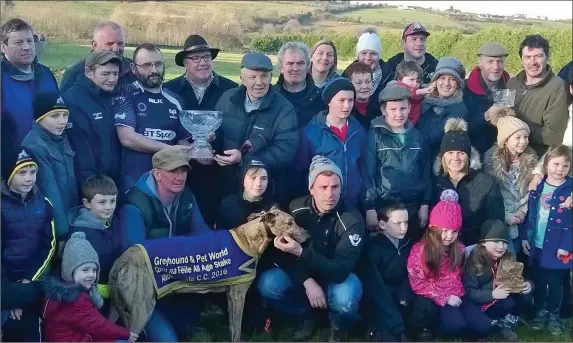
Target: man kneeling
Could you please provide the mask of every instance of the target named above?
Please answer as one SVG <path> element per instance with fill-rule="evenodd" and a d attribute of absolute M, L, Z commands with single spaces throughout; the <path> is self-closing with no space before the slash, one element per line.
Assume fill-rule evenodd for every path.
<path fill-rule="evenodd" d="M 277 268 L 269 269 L 261 275 L 258 284 L 258 289 L 264 299 L 278 310 L 298 317 L 301 321 L 292 338 L 296 341 L 308 341 L 314 332 L 315 327 L 311 309 L 328 309 L 332 328 L 330 341 L 346 341 L 347 332 L 358 318 L 358 307 L 362 294 L 361 282 L 352 272 L 360 255 L 365 229 L 365 224 L 359 212 L 343 203 L 340 199 L 342 184 L 341 171 L 331 160 L 322 156 L 314 156 L 309 171 L 309 187 L 311 195 L 293 200 L 289 211 L 299 226 L 305 228 L 311 236 L 311 243 L 304 247 L 289 237 L 276 237 L 273 245 L 283 252 L 278 252 L 276 262 Z"/>

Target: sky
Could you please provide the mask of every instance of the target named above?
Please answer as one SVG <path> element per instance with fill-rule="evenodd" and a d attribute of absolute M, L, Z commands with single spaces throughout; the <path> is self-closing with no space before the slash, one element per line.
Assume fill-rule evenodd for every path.
<path fill-rule="evenodd" d="M 542 17 L 547 16 L 550 20 L 569 19 L 573 18 L 573 2 L 569 1 L 380 1 L 381 2 L 390 3 L 394 5 L 410 5 L 444 10 L 452 6 L 456 9 L 473 13 L 488 13 L 498 15 L 503 15 L 524 14 L 531 18 Z M 351 3 L 361 3 L 378 2 L 378 1 L 351 1 Z"/>

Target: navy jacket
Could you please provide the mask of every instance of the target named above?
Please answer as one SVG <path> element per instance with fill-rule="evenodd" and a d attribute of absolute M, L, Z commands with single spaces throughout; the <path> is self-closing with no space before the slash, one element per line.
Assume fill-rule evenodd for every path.
<path fill-rule="evenodd" d="M 67 68 L 62 78 L 60 88 L 62 92 L 65 92 L 72 87 L 77 80 L 81 75 L 85 75 L 85 58 L 76 62 Z M 126 57 L 122 57 L 122 65 L 120 68 L 120 73 L 118 83 L 118 85 L 122 85 L 131 83 L 137 80 L 135 76 L 131 70 L 131 66 L 132 60 Z"/>
<path fill-rule="evenodd" d="M 295 109 L 297 116 L 299 129 L 304 127 L 320 112 L 326 109 L 326 105 L 322 97 L 321 89 L 315 86 L 311 75 L 307 73 L 306 80 L 306 86 L 296 98 L 299 101 L 293 102 L 289 94 L 284 87 L 284 78 L 281 73 L 274 88 L 284 97 L 291 102 Z"/>
<path fill-rule="evenodd" d="M 361 175 L 365 167 L 364 161 L 366 150 L 366 133 L 358 121 L 352 117 L 348 117 L 348 128 L 347 137 L 345 142 L 341 141 L 331 130 L 326 123 L 327 110 L 317 114 L 303 130 L 297 158 L 297 170 L 301 171 L 301 176 L 299 184 L 306 189 L 308 194 L 308 171 L 312 158 L 316 155 L 322 155 L 332 160 L 340 169 L 342 173 L 342 195 L 346 204 L 357 206 L 363 192 L 363 184 Z"/>
<path fill-rule="evenodd" d="M 534 191 L 530 191 L 527 216 L 520 226 L 520 239 L 529 241 L 532 250 L 529 261 L 532 263 L 534 257 L 535 249 L 534 241 L 537 230 L 537 220 L 538 210 L 541 201 L 548 201 L 551 208 L 545 232 L 543 246 L 541 250 L 541 254 L 540 263 L 542 268 L 551 269 L 571 269 L 573 264 L 570 259 L 568 263 L 564 263 L 557 258 L 557 250 L 562 249 L 572 253 L 573 251 L 573 227 L 572 212 L 570 209 L 560 208 L 559 205 L 565 201 L 572 194 L 573 180 L 571 177 L 567 177 L 566 182 L 556 188 L 551 199 L 547 200 L 541 198 L 541 193 L 547 178 L 545 176 Z"/>
<path fill-rule="evenodd" d="M 398 64 L 404 60 L 404 52 L 397 54 L 389 59 L 388 60 L 385 65 L 386 70 L 383 72 L 382 89 L 391 81 L 395 79 L 395 74 Z M 425 53 L 425 58 L 424 62 L 421 66 L 423 71 L 422 84 L 428 84 L 430 83 L 439 60 L 429 53 Z"/>
<path fill-rule="evenodd" d="M 105 92 L 84 75 L 80 75 L 74 85 L 62 95 L 70 112 L 67 135 L 72 147 L 77 153 L 74 160 L 75 164 L 76 179 L 79 184 L 88 177 L 97 174 L 105 174 L 111 177 L 119 186 L 120 178 L 120 168 L 121 148 L 114 125 L 114 115 L 111 104 L 113 92 Z"/>
<path fill-rule="evenodd" d="M 378 117 L 382 114 L 378 100 L 373 94 L 369 99 L 366 112 L 363 116 L 356 108 L 356 102 L 350 115 L 357 119 L 367 133 L 370 128 L 372 120 L 376 119 Z"/>
<path fill-rule="evenodd" d="M 1 204 L 1 218 L 2 270 L 9 281 L 18 281 L 23 279 L 36 280 L 49 269 L 50 262 L 55 252 L 56 246 L 55 232 L 53 222 L 52 207 L 50 203 L 38 190 L 35 186 L 23 202 L 20 195 L 11 192 L 4 181 L 2 181 Z"/>
<path fill-rule="evenodd" d="M 183 75 L 164 83 L 163 88 L 167 89 L 178 95 L 183 101 L 182 105 L 183 109 L 194 110 L 213 110 L 222 94 L 227 90 L 238 87 L 237 83 L 216 73 L 213 73 L 213 79 L 207 88 L 200 104 L 198 102 L 195 93 L 191 85 Z"/>
<path fill-rule="evenodd" d="M 382 199 L 393 198 L 408 204 L 429 204 L 431 200 L 431 184 L 430 157 L 422 134 L 414 127 L 410 121 L 405 122 L 404 143 L 399 139 L 399 135 L 392 132 L 386 123 L 384 117 L 379 117 L 372 121 L 372 126 L 369 131 L 367 141 L 366 168 L 364 177 L 366 188 L 365 209 L 375 209 L 378 201 Z"/>
<path fill-rule="evenodd" d="M 1 109 L 2 141 L 18 147 L 26 135 L 32 129 L 33 119 L 33 101 L 36 95 L 41 92 L 58 92 L 58 86 L 55 78 L 49 68 L 36 62 L 33 65 L 33 78 L 27 81 L 24 74 L 9 63 L 7 59 L 3 58 L 0 63 L 1 67 Z"/>
<path fill-rule="evenodd" d="M 573 60 L 572 60 L 559 71 L 558 76 L 559 77 L 563 79 L 567 84 L 571 86 L 571 82 L 572 82 L 570 75 L 570 73 L 573 68 Z"/>

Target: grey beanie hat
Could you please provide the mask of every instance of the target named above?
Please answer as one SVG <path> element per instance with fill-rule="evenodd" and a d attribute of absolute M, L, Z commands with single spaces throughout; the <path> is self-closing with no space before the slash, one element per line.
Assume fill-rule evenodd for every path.
<path fill-rule="evenodd" d="M 325 172 L 331 172 L 335 174 L 339 177 L 341 183 L 341 187 L 343 181 L 342 174 L 340 168 L 330 159 L 321 155 L 317 155 L 312 158 L 309 170 L 309 182 L 308 186 L 310 190 L 316 179 L 319 175 Z"/>
<path fill-rule="evenodd" d="M 100 267 L 98 255 L 90 243 L 86 238 L 85 233 L 81 232 L 74 232 L 66 243 L 64 249 L 61 266 L 62 272 L 62 279 L 67 282 L 73 282 L 73 273 L 75 269 L 84 264 L 89 263 L 95 263 L 98 268 L 96 283 L 99 278 Z"/>
<path fill-rule="evenodd" d="M 432 82 L 436 81 L 440 76 L 445 74 L 453 76 L 457 80 L 458 84 L 460 91 L 464 86 L 464 82 L 461 76 L 463 73 L 465 77 L 465 70 L 463 65 L 457 58 L 453 57 L 443 57 L 439 59 L 439 60 L 434 74 L 431 81 Z"/>

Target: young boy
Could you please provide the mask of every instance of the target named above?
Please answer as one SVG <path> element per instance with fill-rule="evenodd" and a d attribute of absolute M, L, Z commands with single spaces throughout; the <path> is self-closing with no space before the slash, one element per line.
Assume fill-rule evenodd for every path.
<path fill-rule="evenodd" d="M 378 228 L 378 220 L 375 209 L 380 201 L 392 198 L 404 203 L 408 207 L 410 227 L 407 234 L 415 240 L 421 237 L 428 218 L 428 205 L 431 199 L 429 154 L 421 134 L 408 119 L 410 93 L 404 87 L 392 84 L 387 86 L 380 94 L 379 99 L 382 115 L 372 121 L 372 125 L 368 135 L 366 155 L 366 172 L 364 177 L 366 188 L 366 197 L 365 202 L 367 226 L 374 231 Z"/>
<path fill-rule="evenodd" d="M 60 248 L 68 233 L 67 211 L 78 204 L 77 187 L 74 172 L 73 160 L 74 154 L 64 131 L 67 126 L 69 113 L 61 97 L 56 93 L 39 93 L 34 100 L 34 121 L 32 130 L 27 134 L 22 142 L 22 146 L 30 151 L 37 158 L 38 168 L 38 188 L 50 201 L 53 207 L 56 235 Z"/>
<path fill-rule="evenodd" d="M 405 318 L 407 318 L 407 309 L 413 294 L 409 283 L 407 271 L 407 258 L 412 245 L 412 240 L 404 237 L 408 230 L 408 212 L 405 205 L 395 200 L 391 199 L 382 204 L 377 210 L 380 232 L 375 233 L 368 239 L 366 247 L 363 251 L 363 263 L 358 264 L 361 273 L 360 277 L 363 283 L 365 310 L 370 321 L 367 334 L 370 340 L 377 341 L 400 341 L 404 339 L 405 325 Z"/>
<path fill-rule="evenodd" d="M 421 104 L 425 95 L 429 93 L 433 90 L 433 85 L 426 88 L 420 88 L 421 79 L 423 72 L 420 66 L 415 61 L 404 61 L 399 63 L 396 70 L 396 84 L 407 88 L 411 94 L 410 105 L 410 113 L 409 111 L 408 119 L 415 125 L 420 118 L 421 114 Z"/>
<path fill-rule="evenodd" d="M 118 190 L 114 182 L 110 177 L 103 175 L 94 175 L 83 181 L 81 186 L 83 206 L 77 207 L 70 210 L 68 215 L 70 222 L 70 233 L 79 232 L 83 232 L 90 243 L 98 254 L 101 266 L 101 278 L 98 287 L 98 291 L 103 298 L 108 298 L 107 281 L 113 263 L 119 255 L 119 250 L 118 241 L 114 236 L 114 228 L 117 227 L 116 220 L 113 216 L 116 207 Z"/>
<path fill-rule="evenodd" d="M 2 330 L 7 334 L 24 335 L 21 339 L 35 341 L 39 340 L 38 329 L 39 306 L 35 306 L 35 301 L 39 291 L 34 284 L 48 270 L 50 262 L 55 252 L 55 237 L 51 204 L 38 190 L 35 185 L 38 166 L 29 151 L 21 148 L 17 150 L 3 152 L 2 170 L 3 174 L 1 197 L 2 286 L 10 287 L 10 294 L 7 288 L 2 287 Z M 17 301 L 6 301 L 19 294 Z"/>

